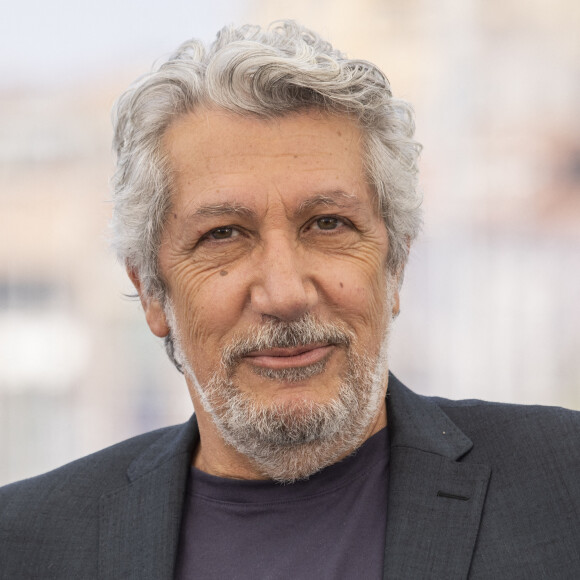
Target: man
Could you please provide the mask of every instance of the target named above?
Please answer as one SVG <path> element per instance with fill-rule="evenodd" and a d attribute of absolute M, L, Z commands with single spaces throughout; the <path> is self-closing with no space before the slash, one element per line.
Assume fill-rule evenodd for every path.
<path fill-rule="evenodd" d="M 313 33 L 291 22 L 264 31 L 256 27 L 225 28 L 208 51 L 196 41 L 187 42 L 164 64 L 130 88 L 117 103 L 115 143 L 119 164 L 114 182 L 116 247 L 138 292 L 151 331 L 165 340 L 170 357 L 184 374 L 196 413 L 188 424 L 142 435 L 42 476 L 6 487 L 0 493 L 2 578 L 579 578 L 580 573 L 580 414 L 565 410 L 424 398 L 412 393 L 387 371 L 389 325 L 399 310 L 399 289 L 407 256 L 420 224 L 415 165 L 419 151 L 409 106 L 393 98 L 386 78 L 372 63 L 349 60 Z"/>

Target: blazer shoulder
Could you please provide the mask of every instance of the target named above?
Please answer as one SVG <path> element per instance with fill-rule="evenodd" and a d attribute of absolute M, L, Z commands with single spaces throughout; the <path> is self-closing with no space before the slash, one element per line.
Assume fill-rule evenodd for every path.
<path fill-rule="evenodd" d="M 22 514 L 22 507 L 27 507 L 28 512 L 33 505 L 40 507 L 57 501 L 61 504 L 73 503 L 73 499 L 83 498 L 86 502 L 93 498 L 98 498 L 105 492 L 127 484 L 127 471 L 133 461 L 153 445 L 177 431 L 181 426 L 174 426 L 160 429 L 136 436 L 37 476 L 9 484 L 0 488 L 0 515 L 4 524 L 11 515 L 17 518 Z"/>
<path fill-rule="evenodd" d="M 195 420 L 189 423 L 157 430 L 132 438 L 80 459 L 47 473 L 0 488 L 0 578 L 33 578 L 96 577 L 96 548 L 99 542 L 99 524 L 102 507 L 101 497 L 138 486 L 138 479 L 162 467 L 164 477 L 180 478 L 189 463 L 189 455 L 195 442 Z"/>
<path fill-rule="evenodd" d="M 436 403 L 473 442 L 472 450 L 462 458 L 463 462 L 490 465 L 491 473 L 472 567 L 473 577 L 514 577 L 518 575 L 568 578 L 573 569 L 577 574 L 580 564 L 577 548 L 580 539 L 580 412 L 556 407 L 488 403 L 480 401 L 447 401 L 440 399 Z"/>
<path fill-rule="evenodd" d="M 512 474 L 514 470 L 529 470 L 530 476 L 538 477 L 542 472 L 548 479 L 558 473 L 565 479 L 570 479 L 572 487 L 580 491 L 580 412 L 558 407 L 493 403 L 475 400 L 452 401 L 443 399 L 433 399 L 440 408 L 473 442 L 473 448 L 466 458 L 466 461 L 481 461 L 498 467 L 503 465 L 505 470 Z"/>
<path fill-rule="evenodd" d="M 552 432 L 556 434 L 568 433 L 573 434 L 580 434 L 580 412 L 560 407 L 550 406 L 513 404 L 492 402 L 473 399 L 461 400 L 452 400 L 435 397 L 430 397 L 449 417 L 461 427 L 465 427 L 467 431 L 481 429 L 487 431 L 491 428 L 506 430 L 514 434 L 520 433 L 526 434 L 530 431 L 536 431 L 540 430 L 547 436 Z"/>

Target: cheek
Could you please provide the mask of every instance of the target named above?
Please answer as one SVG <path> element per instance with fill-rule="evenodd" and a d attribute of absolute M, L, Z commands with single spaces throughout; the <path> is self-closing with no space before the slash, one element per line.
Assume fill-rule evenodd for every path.
<path fill-rule="evenodd" d="M 343 311 L 354 319 L 365 325 L 370 330 L 383 327 L 385 318 L 386 298 L 387 293 L 385 284 L 383 280 L 369 279 L 364 278 L 356 280 L 345 281 L 337 293 L 337 301 Z"/>
<path fill-rule="evenodd" d="M 387 292 L 387 270 L 386 261 L 378 251 L 364 255 L 352 256 L 344 256 L 325 264 L 326 279 L 331 281 L 332 295 L 331 300 L 336 302 L 347 312 L 362 319 L 365 324 L 374 324 L 381 325 Z"/>
<path fill-rule="evenodd" d="M 171 287 L 171 297 L 174 302 L 179 326 L 187 349 L 192 353 L 215 349 L 225 335 L 236 323 L 239 316 L 240 304 L 243 304 L 242 292 L 233 275 L 226 270 L 201 271 L 189 266 L 178 271 L 174 271 Z"/>

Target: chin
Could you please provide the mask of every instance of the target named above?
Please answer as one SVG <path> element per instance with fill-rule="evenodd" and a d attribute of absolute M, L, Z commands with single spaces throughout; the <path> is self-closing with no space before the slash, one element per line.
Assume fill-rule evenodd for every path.
<path fill-rule="evenodd" d="M 335 396 L 329 395 L 319 400 L 320 395 L 314 391 L 277 395 L 274 401 L 266 402 L 257 400 L 256 396 L 243 391 L 231 380 L 217 377 L 199 389 L 204 409 L 209 412 L 224 441 L 238 452 L 250 459 L 257 471 L 267 478 L 286 483 L 306 478 L 355 450 L 365 439 L 384 402 L 384 391 L 385 377 L 376 373 L 376 364 L 365 358 L 359 358 L 348 366 L 347 370 L 337 386 Z"/>

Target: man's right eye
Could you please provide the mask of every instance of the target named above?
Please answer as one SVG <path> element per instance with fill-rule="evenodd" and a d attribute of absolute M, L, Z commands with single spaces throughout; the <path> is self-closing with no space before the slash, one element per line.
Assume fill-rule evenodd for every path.
<path fill-rule="evenodd" d="M 213 239 L 217 240 L 226 239 L 233 237 L 236 233 L 233 227 L 229 226 L 224 226 L 211 230 L 207 235 L 207 237 Z"/>

